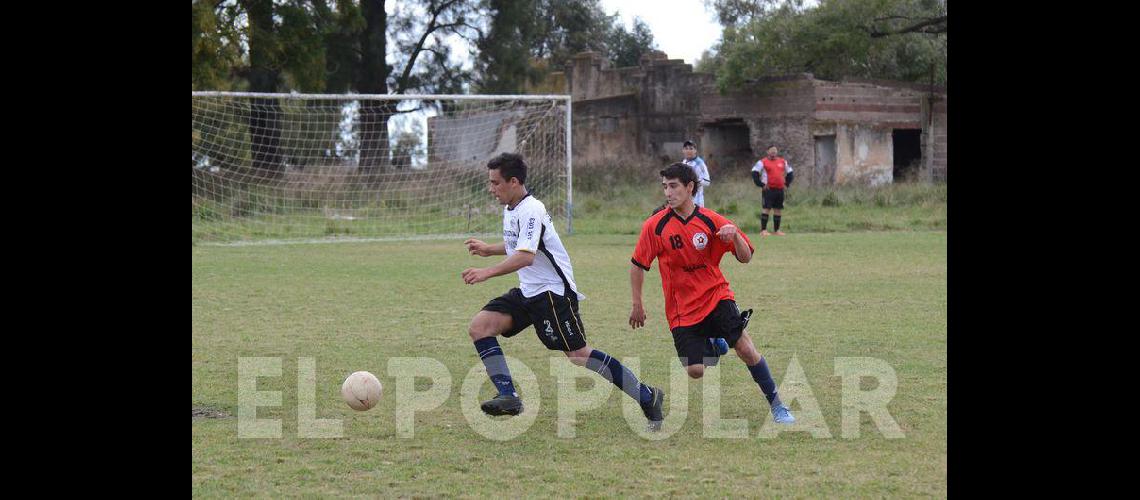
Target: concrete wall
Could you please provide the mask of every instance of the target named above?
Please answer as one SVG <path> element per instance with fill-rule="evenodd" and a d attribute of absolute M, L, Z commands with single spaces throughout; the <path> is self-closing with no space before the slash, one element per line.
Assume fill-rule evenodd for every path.
<path fill-rule="evenodd" d="M 838 184 L 853 183 L 876 185 L 893 182 L 893 144 L 891 133 L 892 129 L 920 129 L 929 128 L 938 121 L 938 111 L 930 114 L 929 100 L 932 90 L 938 94 L 941 90 L 920 85 L 866 80 L 850 80 L 842 82 L 818 81 L 814 81 L 815 97 L 813 118 L 817 135 L 826 128 L 833 126 L 837 137 L 837 162 L 834 182 Z M 938 150 L 938 140 L 942 141 L 942 170 L 945 171 L 945 134 L 934 132 L 934 141 L 922 152 L 927 170 L 932 170 L 936 158 L 928 155 Z M 924 172 L 924 178 L 933 178 L 930 172 Z"/>
<path fill-rule="evenodd" d="M 643 56 L 639 67 L 611 68 L 598 52 L 585 52 L 574 56 L 565 73 L 569 92 L 574 99 L 574 141 L 577 146 L 580 139 L 591 141 L 587 151 L 574 147 L 574 161 L 613 162 L 632 156 L 655 156 L 663 163 L 681 159 L 679 143 L 696 136 L 700 89 L 705 82 L 711 82 L 712 75 L 693 73 L 691 66 L 680 60 L 671 60 L 659 51 Z M 620 130 L 613 136 L 596 128 L 612 123 L 615 116 Z M 635 136 L 636 145 L 630 147 L 630 136 Z"/>
<path fill-rule="evenodd" d="M 771 78 L 755 81 L 744 91 L 721 95 L 710 85 L 701 96 L 700 120 L 705 130 L 716 129 L 718 122 L 740 120 L 748 126 L 749 145 L 754 155 L 750 162 L 737 162 L 746 166 L 747 171 L 764 154 L 770 145 L 776 145 L 787 160 L 796 168 L 813 162 L 813 146 L 809 126 L 811 122 L 811 108 L 814 98 L 811 75 L 795 75 L 786 77 Z M 797 174 L 797 180 L 804 179 L 801 174 Z"/>
<path fill-rule="evenodd" d="M 656 51 L 642 57 L 638 82 L 641 106 L 639 110 L 643 118 L 642 153 L 655 157 L 663 164 L 679 161 L 682 157 L 680 143 L 686 140 L 697 140 L 700 90 L 704 82 L 711 81 L 711 75 L 694 73 L 691 66 L 680 60 L 668 59 L 663 52 Z"/>
<path fill-rule="evenodd" d="M 572 102 L 572 120 L 573 162 L 581 164 L 604 164 L 620 159 L 623 152 L 634 152 L 641 149 L 642 121 L 638 114 L 639 105 L 637 97 L 634 93 L 605 98 L 576 100 Z"/>
<path fill-rule="evenodd" d="M 837 124 L 836 129 L 837 161 L 834 184 L 859 184 L 872 186 L 891 183 L 893 179 L 893 149 L 891 129 L 860 124 Z"/>
<path fill-rule="evenodd" d="M 945 182 L 947 178 L 947 142 L 948 138 L 947 127 L 947 105 L 945 95 L 933 101 L 929 127 L 924 132 L 923 141 L 932 138 L 932 144 L 923 143 L 924 164 L 929 170 L 929 180 L 937 182 Z"/>
<path fill-rule="evenodd" d="M 741 120 L 740 122 L 720 122 L 704 125 L 699 134 L 698 152 L 704 159 L 710 171 L 710 175 L 716 177 L 728 171 L 743 172 L 750 170 L 752 165 L 759 156 L 751 147 L 751 139 L 750 128 Z"/>
<path fill-rule="evenodd" d="M 717 92 L 713 75 L 693 72 L 691 66 L 657 51 L 646 55 L 637 67 L 611 69 L 599 53 L 585 52 L 574 57 L 561 75 L 574 101 L 574 162 L 619 164 L 633 157 L 652 156 L 663 164 L 681 159 L 680 142 L 692 138 L 715 176 L 724 168 L 748 168 L 774 143 L 797 171 L 797 181 L 806 184 L 857 183 L 875 184 L 893 182 L 893 129 L 922 129 L 923 179 L 945 181 L 947 168 L 946 98 L 943 89 L 908 83 L 867 80 L 821 81 L 808 74 L 754 80 L 743 90 L 728 94 Z M 835 136 L 835 164 L 833 169 L 817 168 L 816 141 L 817 136 Z M 745 134 L 754 157 L 745 162 L 735 157 L 748 149 L 739 147 L 739 134 Z"/>

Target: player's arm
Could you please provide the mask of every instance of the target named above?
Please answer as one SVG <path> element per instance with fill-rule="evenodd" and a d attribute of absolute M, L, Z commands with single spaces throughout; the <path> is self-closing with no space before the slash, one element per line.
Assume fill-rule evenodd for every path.
<path fill-rule="evenodd" d="M 765 171 L 759 162 L 753 167 L 751 173 L 754 184 L 759 187 L 763 188 L 766 180 L 764 174 L 761 173 Z"/>
<path fill-rule="evenodd" d="M 469 268 L 462 273 L 465 283 L 470 284 L 478 283 L 494 277 L 512 273 L 533 263 L 536 254 L 525 250 L 521 250 L 512 255 L 498 264 L 487 268 Z"/>
<path fill-rule="evenodd" d="M 752 249 L 749 243 L 735 225 L 731 224 L 725 224 L 718 230 L 716 234 L 722 241 L 733 245 L 733 253 L 737 260 L 742 263 L 747 263 L 751 260 L 753 253 Z"/>
<path fill-rule="evenodd" d="M 642 300 L 642 292 L 645 275 L 645 270 L 635 263 L 631 265 L 630 278 L 632 293 L 632 306 L 629 320 L 631 327 L 635 329 L 644 326 L 645 322 L 646 316 Z"/>
<path fill-rule="evenodd" d="M 794 179 L 794 171 L 790 164 L 785 160 L 786 184 L 787 187 L 790 187 Z"/>
<path fill-rule="evenodd" d="M 544 216 L 546 215 L 544 211 L 531 208 L 529 209 L 519 209 L 519 234 L 515 252 L 497 265 L 482 269 L 470 268 L 463 272 L 464 281 L 469 284 L 474 284 L 498 276 L 515 272 L 520 269 L 531 265 L 534 261 L 536 252 L 541 243 L 542 233 L 541 229 Z M 487 246 L 492 250 L 499 250 L 502 246 Z"/>
<path fill-rule="evenodd" d="M 734 245 L 734 254 L 739 263 L 749 263 L 753 255 L 752 249 L 748 243 L 738 231 L 734 237 L 733 243 Z"/>
<path fill-rule="evenodd" d="M 505 242 L 501 242 L 494 244 L 489 244 L 477 239 L 472 238 L 465 241 L 464 243 L 471 254 L 481 256 L 506 255 Z"/>
<path fill-rule="evenodd" d="M 708 170 L 707 166 L 702 159 L 700 165 L 700 171 L 696 173 L 698 173 L 698 179 L 701 186 L 706 187 L 711 184 L 711 177 Z"/>
<path fill-rule="evenodd" d="M 655 220 L 651 217 L 643 226 L 631 260 L 630 278 L 632 297 L 632 304 L 629 322 L 634 329 L 644 326 L 646 317 L 642 299 L 642 292 L 645 275 L 653 261 L 657 256 L 659 252 L 657 241 L 649 221 Z"/>

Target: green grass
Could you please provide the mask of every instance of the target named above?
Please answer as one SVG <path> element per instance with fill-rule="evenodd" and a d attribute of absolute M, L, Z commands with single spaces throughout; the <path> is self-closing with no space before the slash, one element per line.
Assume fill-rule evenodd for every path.
<path fill-rule="evenodd" d="M 851 186 L 823 187 L 793 186 L 787 191 L 781 229 L 790 232 L 842 232 L 876 230 L 928 231 L 946 229 L 946 184 L 911 184 L 901 183 L 872 188 Z M 659 183 L 646 182 L 638 184 L 618 183 L 608 186 L 595 186 L 592 191 L 575 192 L 574 232 L 585 234 L 636 234 L 645 218 L 664 201 Z M 761 191 L 748 177 L 724 177 L 708 187 L 705 200 L 709 207 L 736 222 L 746 231 L 759 232 L 762 208 Z"/>
<path fill-rule="evenodd" d="M 200 200 L 192 208 L 192 242 L 274 239 L 370 238 L 417 234 L 498 233 L 502 214 L 487 195 L 482 211 L 473 215 L 440 208 L 421 210 L 410 216 L 392 206 L 369 206 L 335 212 L 355 216 L 357 220 L 331 219 L 320 206 L 276 206 L 276 213 L 233 217 L 227 214 L 244 213 L 239 207 Z M 947 185 L 899 183 L 873 188 L 852 186 L 832 187 L 793 186 L 787 192 L 782 227 L 787 232 L 913 231 L 946 230 Z M 606 183 L 589 177 L 575 182 L 573 232 L 581 234 L 636 234 L 645 218 L 664 201 L 658 179 L 632 179 L 625 176 Z M 733 220 L 746 231 L 760 231 L 761 193 L 749 177 L 720 176 L 708 190 L 705 199 L 708 206 Z M 545 200 L 561 228 L 565 228 L 565 217 L 559 202 Z"/>
<path fill-rule="evenodd" d="M 239 356 L 281 357 L 284 376 L 259 378 L 258 390 L 283 392 L 283 407 L 260 407 L 257 417 L 283 420 L 281 439 L 239 439 L 236 417 L 192 420 L 192 486 L 195 496 L 326 496 L 638 496 L 649 494 L 688 496 L 946 496 L 946 232 L 922 231 L 811 233 L 792 229 L 805 222 L 788 222 L 789 237 L 752 238 L 759 248 L 755 261 L 744 266 L 727 257 L 722 265 L 742 307 L 757 309 L 749 329 L 780 382 L 794 357 L 803 369 L 833 438 L 815 439 L 805 432 L 785 433 L 774 439 L 755 438 L 770 416 L 755 384 L 732 352 L 712 371 L 721 370 L 721 418 L 747 419 L 750 439 L 714 439 L 702 437 L 702 380 L 687 384 L 688 418 L 677 433 L 659 442 L 636 436 L 621 414 L 625 396 L 615 390 L 603 407 L 577 415 L 576 439 L 557 438 L 556 389 L 547 352 L 530 329 L 501 343 L 507 355 L 518 358 L 536 373 L 541 395 L 538 419 L 521 438 L 502 442 L 485 439 L 468 426 L 459 405 L 459 386 L 469 369 L 480 364 L 465 330 L 470 317 L 489 299 L 518 284 L 514 275 L 467 287 L 459 277 L 463 268 L 497 262 L 467 255 L 459 240 L 434 241 L 192 248 L 192 405 L 237 414 L 237 368 Z M 634 238 L 631 234 L 591 235 L 596 219 L 587 214 L 575 224 L 579 234 L 563 238 L 575 263 L 576 281 L 587 296 L 580 310 L 591 345 L 620 358 L 639 357 L 644 381 L 665 386 L 677 364 L 665 323 L 657 269 L 647 275 L 644 295 L 650 318 L 646 329 L 630 331 L 628 269 Z M 864 413 L 858 439 L 841 438 L 841 379 L 833 375 L 836 357 L 881 358 L 897 372 L 898 392 L 887 407 L 906 437 L 886 439 Z M 440 408 L 418 414 L 414 439 L 396 437 L 394 379 L 386 372 L 389 358 L 428 356 L 446 365 L 454 383 L 450 397 Z M 304 440 L 297 435 L 297 368 L 299 356 L 316 358 L 316 417 L 343 419 L 344 438 Z M 385 396 L 376 408 L 354 413 L 341 400 L 338 387 L 345 376 L 355 370 L 370 370 L 385 383 Z M 805 203 L 789 210 L 789 221 L 806 218 L 812 206 L 805 194 Z M 921 212 L 926 201 L 903 202 L 900 211 Z M 891 214 L 895 204 L 869 209 Z M 822 231 L 834 224 L 817 216 Z M 893 214 L 875 227 L 891 227 Z M 710 204 L 721 194 L 709 191 Z"/>

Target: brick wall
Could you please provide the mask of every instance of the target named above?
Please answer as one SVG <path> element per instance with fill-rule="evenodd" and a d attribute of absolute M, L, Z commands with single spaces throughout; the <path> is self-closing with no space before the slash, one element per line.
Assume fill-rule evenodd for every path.
<path fill-rule="evenodd" d="M 699 149 L 704 126 L 716 127 L 718 123 L 741 122 L 747 125 L 750 145 L 758 160 L 771 143 L 778 146 L 805 184 L 840 182 L 882 182 L 893 168 L 891 129 L 924 129 L 922 146 L 928 179 L 944 182 L 947 170 L 945 90 L 918 84 L 864 80 L 837 82 L 817 80 L 810 74 L 758 79 L 739 92 L 722 94 L 716 90 L 713 75 L 693 72 L 691 66 L 657 51 L 646 55 L 637 67 L 611 69 L 599 53 L 589 52 L 575 55 L 562 76 L 574 101 L 574 161 L 620 163 L 622 157 L 652 155 L 663 163 L 681 158 L 678 143 L 687 139 L 697 140 Z M 837 146 L 849 151 L 837 155 L 834 176 L 815 175 L 815 139 L 816 135 L 837 135 Z M 933 91 L 935 98 L 932 105 L 927 101 Z"/>

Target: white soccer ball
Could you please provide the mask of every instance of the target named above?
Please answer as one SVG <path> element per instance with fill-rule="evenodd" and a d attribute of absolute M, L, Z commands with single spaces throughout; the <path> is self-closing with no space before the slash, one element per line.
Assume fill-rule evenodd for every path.
<path fill-rule="evenodd" d="M 382 394 L 382 384 L 374 375 L 366 371 L 357 371 L 348 376 L 342 385 L 341 392 L 346 403 L 353 409 L 359 411 L 364 411 L 376 406 Z"/>

